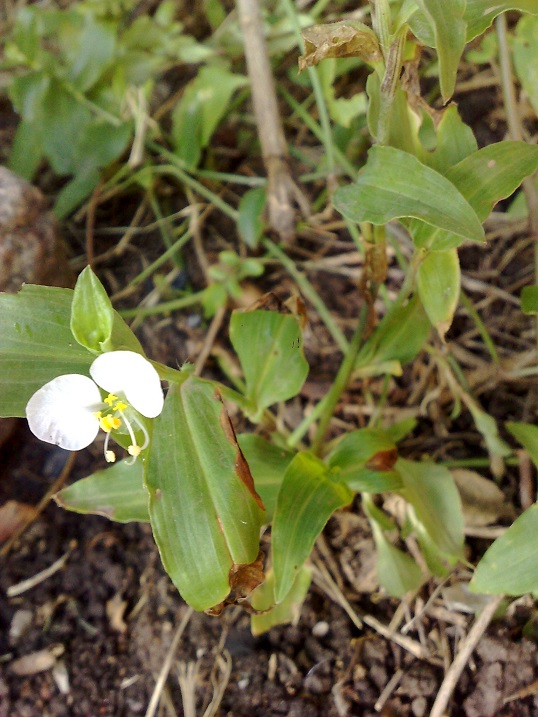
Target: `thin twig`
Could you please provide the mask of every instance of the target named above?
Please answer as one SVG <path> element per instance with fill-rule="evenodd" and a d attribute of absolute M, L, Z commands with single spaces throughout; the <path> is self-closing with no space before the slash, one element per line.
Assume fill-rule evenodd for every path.
<path fill-rule="evenodd" d="M 485 606 L 473 625 L 466 638 L 462 643 L 459 651 L 447 672 L 436 698 L 430 713 L 430 717 L 443 717 L 450 698 L 455 688 L 460 676 L 477 644 L 491 621 L 497 609 L 503 598 L 502 594 L 493 598 L 489 604 Z"/>
<path fill-rule="evenodd" d="M 293 199 L 300 201 L 300 193 L 293 180 L 288 165 L 288 151 L 279 112 L 274 82 L 268 55 L 259 0 L 237 0 L 237 6 L 244 42 L 246 63 L 251 85 L 252 99 L 264 164 L 268 175 L 267 197 L 269 220 L 270 225 L 285 243 L 293 237 L 295 230 L 295 214 L 293 204 Z"/>
<path fill-rule="evenodd" d="M 515 92 L 512 72 L 511 57 L 508 39 L 507 26 L 505 14 L 501 13 L 496 19 L 496 26 L 499 45 L 501 84 L 503 93 L 503 98 L 509 133 L 513 140 L 524 141 L 520 115 L 518 109 L 517 100 Z M 534 258 L 534 283 L 538 286 L 538 192 L 531 177 L 527 177 L 521 182 L 528 209 L 529 223 L 529 234 L 535 241 Z M 538 350 L 538 316 L 535 325 L 537 348 Z"/>
<path fill-rule="evenodd" d="M 171 668 L 181 638 L 194 611 L 190 606 L 185 613 L 177 629 L 167 654 L 163 663 L 155 685 L 154 690 L 144 717 L 154 717 L 157 710 L 163 689 Z"/>

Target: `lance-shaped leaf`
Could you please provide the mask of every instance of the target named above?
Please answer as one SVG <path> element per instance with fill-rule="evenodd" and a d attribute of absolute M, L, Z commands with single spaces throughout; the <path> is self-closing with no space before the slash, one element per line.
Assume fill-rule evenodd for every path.
<path fill-rule="evenodd" d="M 361 376 L 379 375 L 385 373 L 391 373 L 395 375 L 402 375 L 402 365 L 412 360 L 418 353 L 428 338 L 431 331 L 431 326 L 418 295 L 411 298 L 405 306 L 389 310 L 375 330 L 362 347 L 357 357 L 355 367 Z"/>
<path fill-rule="evenodd" d="M 469 586 L 472 591 L 489 594 L 498 594 L 519 595 L 531 592 L 538 593 L 538 551 L 536 547 L 536 536 L 538 532 L 538 504 L 536 503 L 522 513 L 519 517 L 502 536 L 491 545 L 478 565 L 473 578 Z"/>
<path fill-rule="evenodd" d="M 447 468 L 431 463 L 420 463 L 399 459 L 396 465 L 396 469 L 399 473 L 403 482 L 404 488 L 400 491 L 402 495 L 411 505 L 418 520 L 437 549 L 447 557 L 459 557 L 461 553 L 463 544 L 463 516 L 460 496 L 452 476 Z"/>
<path fill-rule="evenodd" d="M 485 31 L 499 14 L 509 10 L 517 10 L 537 15 L 538 11 L 536 0 L 497 0 L 493 2 L 489 0 L 467 0 L 463 18 L 467 26 L 466 31 L 466 43 L 470 41 Z M 409 21 L 410 26 L 413 32 L 420 40 L 424 44 L 430 47 L 435 47 L 435 39 L 434 28 L 424 13 L 420 10 L 412 15 Z"/>
<path fill-rule="evenodd" d="M 345 436 L 327 458 L 327 463 L 337 477 L 354 490 L 375 493 L 402 488 L 402 482 L 399 476 L 393 469 L 398 456 L 395 444 L 383 430 L 365 428 L 353 431 Z"/>
<path fill-rule="evenodd" d="M 272 521 L 278 494 L 287 468 L 294 456 L 294 453 L 276 446 L 260 436 L 251 433 L 238 435 L 238 442 L 250 468 L 254 481 L 256 490 L 262 499 L 266 512 L 265 520 L 268 524 Z"/>
<path fill-rule="evenodd" d="M 211 383 L 192 377 L 180 385 L 171 385 L 162 413 L 155 420 L 145 483 L 149 491 L 149 511 L 153 532 L 165 568 L 184 599 L 197 610 L 206 610 L 222 602 L 230 591 L 230 580 L 240 567 L 256 561 L 259 548 L 259 532 L 263 517 L 263 507 L 254 487 L 250 471 L 236 440 L 232 425 L 217 391 Z"/>
<path fill-rule="evenodd" d="M 259 420 L 265 408 L 277 402 L 286 400 L 294 396 L 300 391 L 308 372 L 308 365 L 304 357 L 301 330 L 297 319 L 292 315 L 271 311 L 256 310 L 247 312 L 233 311 L 230 323 L 230 339 L 241 363 L 246 383 L 246 396 L 252 406 L 253 420 Z"/>
<path fill-rule="evenodd" d="M 107 351 L 126 349 L 143 354 L 142 348 L 138 340 L 124 321 L 114 309 L 104 287 L 88 265 L 79 275 L 74 291 L 70 323 L 72 334 L 80 345 L 97 354 Z"/>
<path fill-rule="evenodd" d="M 446 171 L 446 176 L 460 192 L 474 210 L 481 223 L 487 218 L 496 203 L 512 194 L 525 177 L 533 173 L 538 167 L 538 146 L 516 141 L 502 141 L 483 148 L 472 153 Z M 435 230 L 421 222 L 411 221 L 408 226 L 416 246 L 441 250 L 459 246 L 462 242 L 462 238 L 452 231 Z"/>
<path fill-rule="evenodd" d="M 58 492 L 54 497 L 58 505 L 65 509 L 84 514 L 95 514 L 105 516 L 111 520 L 124 523 L 136 521 L 149 521 L 148 504 L 148 493 L 144 485 L 144 469 L 142 460 L 138 460 L 131 464 L 129 459 L 118 462 L 107 468 L 78 481 Z"/>
<path fill-rule="evenodd" d="M 465 0 L 452 0 L 448 2 L 444 0 L 416 0 L 428 20 L 433 30 L 439 61 L 439 70 L 441 93 L 445 102 L 449 100 L 454 90 L 458 65 L 465 45 L 466 37 L 466 25 L 463 16 L 466 4 Z"/>
<path fill-rule="evenodd" d="M 467 23 L 467 43 L 484 32 L 498 15 L 509 10 L 518 10 L 522 12 L 538 15 L 538 8 L 536 0 L 495 0 L 495 3 L 490 0 L 467 0 L 464 18 Z"/>
<path fill-rule="evenodd" d="M 298 572 L 291 588 L 287 595 L 278 605 L 274 605 L 274 574 L 271 569 L 267 574 L 266 581 L 253 592 L 251 603 L 253 608 L 260 613 L 253 614 L 251 620 L 251 630 L 253 635 L 257 636 L 268 631 L 275 626 L 290 623 L 295 625 L 299 620 L 301 608 L 308 591 L 311 581 L 311 569 L 303 564 Z"/>
<path fill-rule="evenodd" d="M 418 589 L 424 579 L 418 566 L 411 556 L 398 549 L 390 542 L 379 524 L 376 520 L 370 519 L 377 552 L 377 569 L 379 582 L 389 595 L 396 597 L 401 597 L 409 591 Z"/>
<path fill-rule="evenodd" d="M 310 453 L 304 452 L 296 455 L 288 467 L 278 497 L 272 532 L 272 544 L 273 566 L 275 578 L 275 601 L 278 603 L 286 597 L 300 568 L 308 557 L 316 540 L 330 516 L 335 510 L 350 503 L 354 495 L 349 487 L 335 478 L 328 467 L 319 459 Z"/>
<path fill-rule="evenodd" d="M 519 422 L 507 422 L 505 425 L 508 430 L 516 439 L 528 452 L 535 466 L 538 468 L 538 426 Z"/>
<path fill-rule="evenodd" d="M 421 220 L 434 227 L 447 230 L 466 238 L 481 242 L 484 238 L 484 231 L 478 218 L 469 203 L 449 180 L 408 153 L 394 148 L 376 145 L 369 151 L 367 163 L 356 183 L 338 189 L 334 196 L 334 206 L 345 216 L 357 222 L 369 222 L 377 225 L 384 224 L 394 219 L 412 217 Z"/>
<path fill-rule="evenodd" d="M 25 285 L 18 294 L 0 294 L 0 415 L 24 417 L 26 404 L 31 396 L 46 383 L 59 375 L 73 373 L 88 374 L 89 366 L 96 357 L 75 342 L 70 329 L 70 316 L 73 293 L 71 289 Z"/>
<path fill-rule="evenodd" d="M 317 64 L 325 59 L 332 58 L 359 57 L 363 61 L 373 66 L 377 65 L 382 62 L 383 58 L 377 37 L 371 28 L 359 22 L 351 22 L 343 21 L 339 22 L 315 25 L 305 29 L 302 33 L 305 45 L 305 54 L 298 59 L 299 71 Z"/>
<path fill-rule="evenodd" d="M 457 250 L 456 248 L 445 251 L 433 251 L 428 253 L 420 265 L 417 274 L 417 285 L 421 301 L 432 324 L 437 330 L 442 340 L 452 323 L 453 317 L 458 304 L 461 280 L 461 274 Z"/>

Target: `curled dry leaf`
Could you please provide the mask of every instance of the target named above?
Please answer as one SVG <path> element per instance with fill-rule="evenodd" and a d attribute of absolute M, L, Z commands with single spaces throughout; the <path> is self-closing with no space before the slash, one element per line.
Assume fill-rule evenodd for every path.
<path fill-rule="evenodd" d="M 299 58 L 299 70 L 316 65 L 324 59 L 333 58 L 358 57 L 369 64 L 374 65 L 382 60 L 382 53 L 376 36 L 372 30 L 362 23 L 338 22 L 326 24 L 315 25 L 302 31 L 303 38 L 305 42 L 305 54 Z"/>
<path fill-rule="evenodd" d="M 264 554 L 261 550 L 256 560 L 249 564 L 237 565 L 233 565 L 230 570 L 229 575 L 230 592 L 224 601 L 205 611 L 208 615 L 219 616 L 228 605 L 240 605 L 249 612 L 257 613 L 247 600 L 253 590 L 263 583 L 265 579 L 264 566 Z"/>
<path fill-rule="evenodd" d="M 461 496 L 465 525 L 469 527 L 481 527 L 495 522 L 501 518 L 515 517 L 514 507 L 507 502 L 503 493 L 494 482 L 473 471 L 465 469 L 456 469 L 451 472 Z"/>

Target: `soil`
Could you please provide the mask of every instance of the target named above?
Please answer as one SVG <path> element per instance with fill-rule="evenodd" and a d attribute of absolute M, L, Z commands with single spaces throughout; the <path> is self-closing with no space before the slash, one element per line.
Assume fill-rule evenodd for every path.
<path fill-rule="evenodd" d="M 278 627 L 255 639 L 250 632 L 248 613 L 229 607 L 219 618 L 189 612 L 164 572 L 148 524 L 117 525 L 101 517 L 81 517 L 61 510 L 49 499 L 37 515 L 32 511 L 60 480 L 73 481 L 97 469 L 102 459 L 99 446 L 79 453 L 70 465 L 64 452 L 35 440 L 22 420 L 0 451 L 0 507 L 9 501 L 30 523 L 13 543 L 6 531 L 0 578 L 0 717 L 129 717 L 134 715 L 248 717 L 368 717 L 372 715 L 423 717 L 428 716 L 447 669 L 475 619 L 447 602 L 439 585 L 433 580 L 404 602 L 390 599 L 379 590 L 373 541 L 359 503 L 331 518 L 313 554 L 314 582 L 296 624 Z M 449 706 L 449 717 L 531 717 L 538 714 L 537 612 L 531 599 L 508 600 L 481 639 L 456 686 Z M 507 296 L 517 297 L 521 286 L 530 280 L 533 256 L 525 225 L 508 225 L 491 222 L 489 251 L 465 246 L 460 253 L 467 289 L 507 363 L 533 347 L 532 323 Z M 452 397 L 424 355 L 389 385 L 388 402 L 393 418 L 415 415 L 420 423 L 400 448 L 403 456 L 417 459 L 426 454 L 440 460 L 487 456 L 483 442 L 467 414 L 452 418 Z M 360 306 L 358 253 L 346 233 L 321 219 L 287 249 L 296 262 L 317 260 L 307 275 L 344 331 L 349 332 Z M 538 420 L 537 385 L 526 378 L 509 381 L 491 371 L 489 358 L 466 311 L 460 308 L 448 338 L 466 372 L 467 379 L 485 409 L 498 420 Z M 92 252 L 98 274 L 113 295 L 163 251 L 157 229 L 133 237 L 120 257 L 112 253 L 118 239 L 108 229 L 130 224 L 141 200 L 133 196 L 96 204 Z M 196 305 L 186 311 L 148 319 L 136 330 L 149 355 L 172 366 L 195 359 L 204 345 L 209 325 Z M 311 305 L 307 305 L 306 352 L 312 371 L 299 399 L 290 402 L 284 418 L 292 425 L 328 388 L 341 358 Z M 169 263 L 162 271 L 175 271 L 176 286 L 187 281 L 195 290 L 204 287 L 204 262 L 211 264 L 225 247 L 243 251 L 233 226 L 217 215 L 202 225 L 202 246 L 187 245 L 181 270 Z M 339 406 L 333 428 L 335 435 L 367 424 L 370 406 L 383 391 L 382 380 L 353 384 Z M 72 269 L 78 271 L 88 260 L 86 214 L 62 226 Z M 479 137 L 502 139 L 504 127 L 499 119 L 499 93 L 486 89 L 497 112 L 493 121 L 462 96 L 461 102 Z M 247 286 L 250 302 L 269 289 L 284 297 L 296 288 L 289 275 L 273 264 L 259 282 Z M 525 476 L 510 467 L 501 482 L 507 505 L 518 513 L 525 503 Z M 204 374 L 221 378 L 216 355 L 228 355 L 225 316 Z M 188 202 L 178 188 L 158 187 L 163 204 L 170 213 L 184 209 Z M 263 171 L 248 157 L 227 158 L 226 147 L 213 160 L 250 174 Z M 169 657 L 172 663 L 156 711 L 147 711 L 158 677 Z M 134 307 L 155 285 L 147 284 L 115 303 L 120 307 Z M 477 560 L 492 539 L 469 537 L 468 559 Z M 14 121 L 2 122 L 2 156 L 6 156 Z M 402 276 L 392 255 L 388 282 L 397 285 Z M 449 579 L 452 584 L 469 577 L 461 566 Z M 137 218 L 142 227 L 154 221 L 147 209 Z M 42 190 L 53 193 L 49 175 L 44 175 Z M 232 415 L 238 429 L 246 430 L 239 415 Z"/>

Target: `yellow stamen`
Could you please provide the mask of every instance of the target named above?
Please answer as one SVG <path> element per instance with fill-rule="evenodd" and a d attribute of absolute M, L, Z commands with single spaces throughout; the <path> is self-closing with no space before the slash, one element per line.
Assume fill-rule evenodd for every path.
<path fill-rule="evenodd" d="M 140 446 L 136 445 L 130 445 L 127 450 L 129 454 L 130 455 L 136 458 L 136 457 L 140 456 L 141 450 Z"/>
<path fill-rule="evenodd" d="M 106 450 L 105 453 L 105 460 L 109 463 L 114 463 L 116 460 L 116 456 L 113 450 Z"/>
<path fill-rule="evenodd" d="M 118 401 L 118 397 L 111 393 L 104 399 L 104 401 L 105 403 L 110 406 L 116 401 Z"/>
<path fill-rule="evenodd" d="M 121 425 L 121 419 L 110 415 L 100 417 L 99 423 L 100 427 L 104 432 L 108 433 L 112 430 L 118 429 Z"/>
<path fill-rule="evenodd" d="M 118 401 L 114 406 L 114 410 L 117 411 L 123 411 L 127 408 L 127 404 L 121 401 Z"/>

